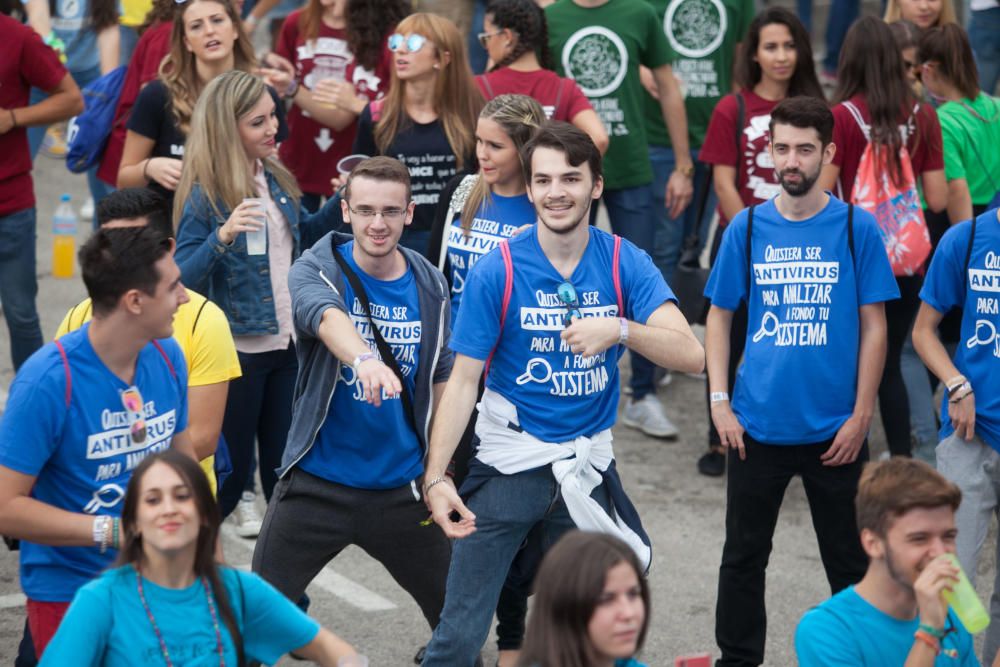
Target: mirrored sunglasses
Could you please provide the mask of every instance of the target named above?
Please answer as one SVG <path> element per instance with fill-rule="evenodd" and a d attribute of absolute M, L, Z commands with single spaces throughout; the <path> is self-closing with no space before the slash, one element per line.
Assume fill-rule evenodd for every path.
<path fill-rule="evenodd" d="M 428 40 L 422 35 L 414 33 L 406 36 L 400 33 L 394 33 L 388 39 L 388 47 L 390 51 L 397 52 L 405 44 L 407 51 L 413 53 L 419 51 L 425 44 Z"/>

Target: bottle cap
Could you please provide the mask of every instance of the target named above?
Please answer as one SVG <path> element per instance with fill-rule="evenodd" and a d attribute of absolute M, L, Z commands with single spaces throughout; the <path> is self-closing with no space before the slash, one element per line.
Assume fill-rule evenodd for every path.
<path fill-rule="evenodd" d="M 61 195 L 60 200 L 60 201 L 64 202 L 68 202 L 71 201 L 71 196 L 69 193 L 65 193 Z"/>

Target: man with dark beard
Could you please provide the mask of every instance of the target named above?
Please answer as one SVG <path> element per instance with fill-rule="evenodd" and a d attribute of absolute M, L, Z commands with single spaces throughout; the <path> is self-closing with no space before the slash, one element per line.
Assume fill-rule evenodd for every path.
<path fill-rule="evenodd" d="M 774 199 L 738 213 L 727 230 L 704 294 L 712 301 L 705 338 L 712 418 L 728 454 L 726 537 L 720 572 L 715 635 L 723 654 L 716 667 L 761 665 L 765 641 L 765 570 L 784 490 L 793 476 L 802 475 L 829 584 L 834 593 L 862 578 L 867 561 L 858 541 L 852 504 L 863 463 L 868 457 L 866 441 L 885 355 L 886 325 L 883 302 L 900 296 L 873 216 L 836 199 L 815 184 L 823 166 L 831 161 L 836 148 L 831 142 L 834 118 L 823 100 L 797 97 L 785 100 L 773 110 L 770 123 L 770 149 L 782 190 Z M 732 316 L 742 300 L 747 304 L 749 321 L 744 360 L 738 373 L 731 405 L 727 377 Z"/>
<path fill-rule="evenodd" d="M 959 488 L 925 463 L 896 456 L 890 460 L 867 466 L 858 485 L 856 512 L 862 545 L 869 559 L 867 571 L 860 583 L 845 589 L 805 614 L 796 633 L 796 653 L 801 667 L 825 667 L 871 665 L 905 665 L 909 667 L 930 667 L 937 664 L 971 667 L 977 665 L 972 638 L 941 596 L 957 583 L 958 570 L 945 554 L 955 554 L 957 532 L 955 515 L 963 495 Z"/>

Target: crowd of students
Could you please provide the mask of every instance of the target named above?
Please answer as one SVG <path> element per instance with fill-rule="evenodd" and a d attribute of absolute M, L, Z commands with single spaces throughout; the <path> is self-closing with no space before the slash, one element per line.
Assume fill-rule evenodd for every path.
<path fill-rule="evenodd" d="M 361 664 L 354 648 L 308 619 L 306 586 L 348 544 L 363 547 L 415 599 L 431 629 L 418 664 L 465 667 L 477 664 L 495 612 L 500 666 L 633 667 L 648 630 L 651 541 L 617 471 L 612 434 L 624 392 L 621 423 L 654 438 L 679 435 L 656 392 L 672 372 L 706 373 L 708 450 L 698 461 L 699 473 L 728 478 L 725 536 L 715 621 L 721 667 L 764 663 L 765 571 L 785 487 L 798 474 L 804 482 L 832 599 L 804 617 L 795 641 L 803 664 L 934 664 L 939 654 L 977 665 L 969 635 L 938 598 L 957 573 L 938 556 L 953 551 L 972 576 L 997 498 L 1000 463 L 1000 307 L 1000 100 L 994 97 L 997 53 L 979 36 L 999 8 L 974 6 L 967 35 L 949 1 L 890 0 L 884 14 L 850 22 L 833 71 L 817 73 L 808 29 L 793 11 L 739 0 L 488 0 L 470 41 L 450 19 L 399 0 L 310 0 L 285 18 L 270 53 L 255 54 L 250 35 L 263 10 L 227 0 L 155 0 L 142 22 L 91 2 L 28 1 L 19 19 L 0 16 L 0 256 L 0 290 L 16 374 L 0 425 L 0 533 L 18 540 L 27 618 L 19 663 L 121 665 L 140 653 L 169 664 L 272 662 L 288 651 L 324 664 Z M 87 110 L 79 91 L 116 66 L 122 50 L 130 55 L 101 159 L 88 172 L 96 229 L 78 255 L 89 298 L 67 313 L 54 342 L 44 346 L 35 303 L 35 207 L 30 166 L 46 126 Z M 223 566 L 218 523 L 230 516 L 239 535 L 257 537 L 252 576 Z M 680 258 L 709 256 L 704 307 L 681 310 L 671 286 L 696 275 Z M 865 466 L 876 399 L 892 461 Z M 982 662 L 992 665 L 1000 649 L 1000 622 L 988 630 Z M 486 71 L 473 72 L 469 41 L 486 52 Z M 258 474 L 268 511 L 261 521 L 252 496 Z M 613 234 L 593 226 L 602 202 Z M 864 630 L 840 629 L 846 613 Z M 705 323 L 704 348 L 690 326 Z"/>

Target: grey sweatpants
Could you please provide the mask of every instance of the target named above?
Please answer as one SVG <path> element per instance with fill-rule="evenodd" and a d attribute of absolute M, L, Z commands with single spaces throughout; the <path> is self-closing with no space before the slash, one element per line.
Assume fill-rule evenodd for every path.
<path fill-rule="evenodd" d="M 993 514 L 1000 516 L 1000 454 L 976 435 L 971 441 L 964 441 L 957 433 L 953 433 L 937 445 L 935 450 L 937 466 L 940 473 L 960 488 L 962 492 L 962 500 L 955 517 L 958 533 L 956 541 L 956 552 L 962 567 L 974 585 L 980 552 L 985 540 Z M 990 601 L 990 625 L 986 631 L 982 664 L 991 666 L 1000 647 L 1000 568 L 998 566 L 992 595 Z M 996 552 L 1000 557 L 1000 542 Z"/>
<path fill-rule="evenodd" d="M 352 488 L 327 481 L 296 468 L 278 481 L 267 509 L 253 556 L 252 569 L 293 601 L 298 600 L 314 577 L 349 544 L 357 545 L 385 566 L 394 579 L 414 598 L 432 629 L 437 625 L 443 605 L 451 550 L 450 543 L 437 525 L 420 526 L 429 514 L 422 500 L 417 500 L 410 485 L 387 490 L 369 490 Z"/>

